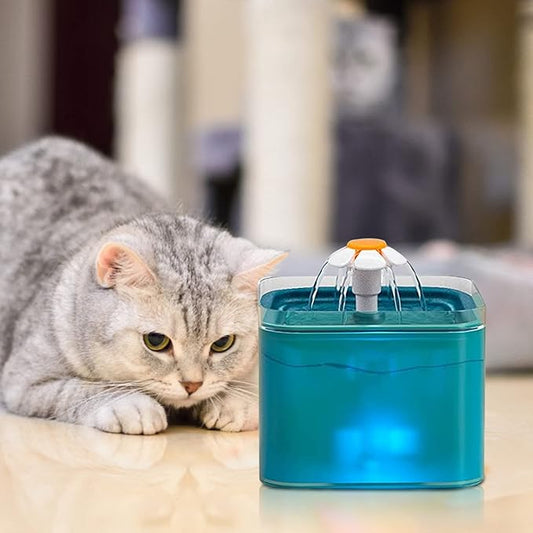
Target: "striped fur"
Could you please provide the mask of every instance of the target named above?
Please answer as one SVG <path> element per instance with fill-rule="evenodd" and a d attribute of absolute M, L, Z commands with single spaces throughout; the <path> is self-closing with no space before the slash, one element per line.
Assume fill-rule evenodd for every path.
<path fill-rule="evenodd" d="M 254 391 L 257 360 L 257 318 L 255 284 L 282 255 L 274 250 L 264 250 L 192 218 L 176 214 L 146 186 L 82 144 L 59 138 L 46 138 L 0 159 L 0 348 L 1 391 L 3 401 L 11 412 L 94 426 L 105 431 L 148 434 L 166 429 L 168 409 L 190 408 L 204 426 L 235 431 L 257 427 L 257 403 Z M 104 248 L 110 242 L 132 253 L 134 269 L 115 283 L 101 283 L 96 269 Z M 170 336 L 173 348 L 165 353 L 152 353 L 143 345 L 142 335 L 154 331 Z M 234 347 L 222 354 L 212 354 L 209 349 L 212 342 L 228 334 L 237 335 Z M 180 382 L 204 382 L 197 392 L 189 396 Z M 134 283 L 137 267 L 145 274 L 141 283 Z M 117 267 L 117 276 L 125 273 Z"/>

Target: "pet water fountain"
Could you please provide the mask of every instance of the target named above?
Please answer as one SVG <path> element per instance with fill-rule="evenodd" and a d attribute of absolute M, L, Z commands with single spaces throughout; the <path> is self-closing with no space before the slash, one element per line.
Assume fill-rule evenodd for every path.
<path fill-rule="evenodd" d="M 263 279 L 259 286 L 260 316 L 260 474 L 263 484 L 280 487 L 323 488 L 450 488 L 476 485 L 483 480 L 484 365 L 485 308 L 480 294 L 470 280 L 453 277 L 418 277 L 404 256 L 379 239 L 357 239 L 331 254 L 316 277 L 276 277 Z"/>

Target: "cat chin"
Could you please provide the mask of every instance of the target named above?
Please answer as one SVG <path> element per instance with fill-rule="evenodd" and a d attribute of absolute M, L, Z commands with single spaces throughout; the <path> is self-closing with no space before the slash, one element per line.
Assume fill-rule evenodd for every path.
<path fill-rule="evenodd" d="M 175 399 L 167 398 L 161 398 L 162 402 L 166 405 L 175 409 L 188 408 L 192 407 L 205 400 L 209 397 L 207 396 L 204 396 L 196 398 Z"/>

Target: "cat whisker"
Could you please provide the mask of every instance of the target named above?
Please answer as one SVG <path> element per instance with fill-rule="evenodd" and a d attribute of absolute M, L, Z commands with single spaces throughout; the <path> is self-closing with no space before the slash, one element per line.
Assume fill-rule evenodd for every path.
<path fill-rule="evenodd" d="M 228 391 L 233 391 L 247 395 L 253 397 L 258 398 L 258 393 L 254 391 L 240 387 L 237 387 L 229 385 L 225 390 Z"/>
<path fill-rule="evenodd" d="M 239 380 L 235 379 L 231 379 L 228 383 L 232 384 L 233 383 L 237 384 L 250 385 L 254 387 L 255 388 L 257 388 L 257 383 L 256 383 L 252 381 Z"/>
<path fill-rule="evenodd" d="M 256 402 L 256 400 L 252 398 L 238 395 L 239 394 L 228 394 L 228 397 L 232 397 L 237 398 L 251 404 L 255 404 Z"/>
<path fill-rule="evenodd" d="M 254 391 L 251 391 L 247 389 L 240 388 L 240 387 L 229 386 L 225 388 L 225 391 L 233 391 L 252 396 L 257 397 L 258 393 Z"/>
<path fill-rule="evenodd" d="M 217 402 L 216 404 L 217 396 L 218 395 L 212 396 L 211 396 L 205 399 L 206 403 L 207 402 L 207 400 L 214 410 L 215 409 L 217 408 Z M 201 424 L 200 425 L 201 427 L 206 428 L 205 422 L 204 421 L 200 419 Z"/>
<path fill-rule="evenodd" d="M 132 386 L 148 384 L 153 382 L 157 380 L 149 378 L 148 379 L 138 380 L 111 381 L 91 382 L 92 383 L 101 385 L 105 386 L 106 385 L 128 385 Z"/>
<path fill-rule="evenodd" d="M 219 393 L 216 394 L 207 398 L 210 402 L 211 404 L 216 405 L 216 403 L 220 400 L 219 395 Z"/>
<path fill-rule="evenodd" d="M 255 403 L 257 402 L 257 398 L 243 394 L 241 392 L 234 389 L 229 389 L 225 391 L 228 396 L 232 396 L 246 401 L 250 403 Z"/>
<path fill-rule="evenodd" d="M 228 381 L 221 384 L 221 386 L 224 391 L 231 390 L 237 390 L 251 393 L 256 394 L 256 392 L 248 387 L 245 387 L 241 385 L 239 385 L 232 381 Z"/>
<path fill-rule="evenodd" d="M 101 390 L 95 394 L 91 395 L 80 402 L 68 408 L 64 413 L 69 414 L 76 410 L 80 410 L 92 402 L 102 397 L 109 396 L 109 401 L 116 401 L 116 395 L 124 391 L 129 393 L 142 392 L 151 392 L 140 386 L 133 386 L 126 382 L 119 384 L 112 384 L 108 383 L 100 383 L 96 385 L 107 387 L 103 390 Z M 53 417 L 48 417 L 52 420 L 57 419 L 54 415 Z"/>
<path fill-rule="evenodd" d="M 69 414 L 76 410 L 81 408 L 85 404 L 94 400 L 98 399 L 98 398 L 107 394 L 111 396 L 111 395 L 119 390 L 123 390 L 126 386 L 108 386 L 105 390 L 101 390 L 95 394 L 89 396 L 85 398 L 81 401 L 71 406 L 65 410 L 65 414 Z M 54 416 L 49 418 L 53 420 L 57 417 Z"/>

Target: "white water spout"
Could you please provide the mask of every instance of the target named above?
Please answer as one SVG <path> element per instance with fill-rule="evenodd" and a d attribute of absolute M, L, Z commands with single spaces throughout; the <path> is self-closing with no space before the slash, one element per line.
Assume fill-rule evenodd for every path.
<path fill-rule="evenodd" d="M 378 308 L 378 299 L 381 289 L 382 270 L 402 265 L 407 263 L 406 258 L 396 250 L 389 246 L 382 239 L 357 239 L 351 241 L 344 247 L 334 252 L 329 256 L 327 264 L 340 269 L 346 269 L 348 277 L 352 282 L 352 291 L 355 295 L 356 311 L 363 312 L 376 312 Z M 341 293 L 339 300 L 339 310 L 344 310 L 345 296 Z"/>

